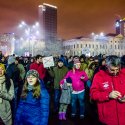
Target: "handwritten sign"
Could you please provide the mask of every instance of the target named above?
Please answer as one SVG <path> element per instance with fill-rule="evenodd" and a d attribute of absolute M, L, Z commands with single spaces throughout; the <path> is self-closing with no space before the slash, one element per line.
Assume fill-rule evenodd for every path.
<path fill-rule="evenodd" d="M 45 68 L 49 67 L 54 66 L 54 61 L 53 56 L 49 56 L 51 57 L 45 57 L 41 60 L 43 60 L 44 69 Z"/>

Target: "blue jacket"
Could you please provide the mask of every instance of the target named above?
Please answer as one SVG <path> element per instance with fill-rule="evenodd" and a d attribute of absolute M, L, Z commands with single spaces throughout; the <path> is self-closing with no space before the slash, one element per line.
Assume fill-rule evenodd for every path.
<path fill-rule="evenodd" d="M 33 97 L 32 92 L 33 91 L 29 91 L 25 100 L 23 99 L 21 99 L 17 109 L 15 122 L 14 125 L 46 125 L 48 124 L 49 110 L 49 96 L 47 91 L 43 82 L 41 80 L 41 97 L 37 99 Z"/>

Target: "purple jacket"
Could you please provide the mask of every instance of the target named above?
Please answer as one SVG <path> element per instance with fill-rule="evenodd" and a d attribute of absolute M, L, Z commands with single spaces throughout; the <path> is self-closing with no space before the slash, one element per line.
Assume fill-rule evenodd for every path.
<path fill-rule="evenodd" d="M 61 80 L 60 84 L 63 84 L 64 83 L 64 79 L 68 78 L 69 76 L 72 80 L 72 87 L 74 91 L 81 91 L 85 89 L 84 84 L 84 83 L 88 81 L 88 77 L 86 73 L 84 71 L 78 70 L 77 71 L 76 68 L 74 73 L 73 70 L 70 70 L 66 75 L 63 80 Z M 84 80 L 81 80 L 82 75 L 84 78 L 85 76 Z"/>

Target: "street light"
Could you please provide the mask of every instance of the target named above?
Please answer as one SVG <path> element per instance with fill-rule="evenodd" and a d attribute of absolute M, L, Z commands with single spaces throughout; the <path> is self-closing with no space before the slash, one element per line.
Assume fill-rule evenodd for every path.
<path fill-rule="evenodd" d="M 23 21 L 19 24 L 19 28 L 23 30 L 24 30 L 22 34 L 21 40 L 22 39 L 26 40 L 26 38 L 29 44 L 29 53 L 31 53 L 33 57 L 34 53 L 33 51 L 34 47 L 33 44 L 34 46 L 33 41 L 35 41 L 35 39 L 39 37 L 40 33 L 39 32 L 39 23 L 37 22 L 33 25 L 29 25 Z M 32 45 L 31 43 L 32 40 Z M 30 49 L 31 47 L 31 51 Z"/>

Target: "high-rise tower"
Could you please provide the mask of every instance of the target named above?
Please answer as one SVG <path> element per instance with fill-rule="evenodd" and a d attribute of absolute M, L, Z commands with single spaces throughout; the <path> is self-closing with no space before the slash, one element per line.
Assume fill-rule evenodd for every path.
<path fill-rule="evenodd" d="M 117 35 L 120 34 L 124 36 L 125 36 L 125 18 L 118 20 L 116 20 L 116 33 Z"/>
<path fill-rule="evenodd" d="M 43 3 L 43 5 L 39 5 L 39 21 L 41 26 L 41 30 L 44 37 L 42 37 L 46 40 L 44 41 L 50 41 L 52 42 L 56 40 L 57 36 L 57 7 L 49 4 Z"/>

